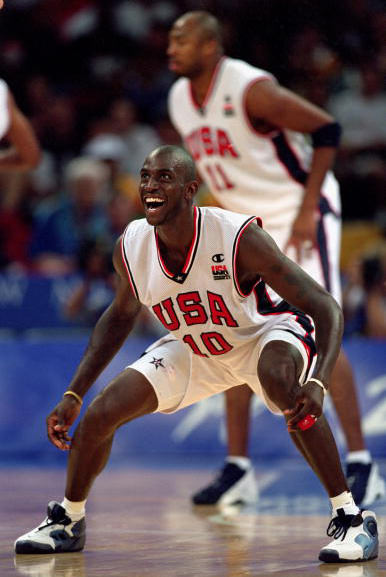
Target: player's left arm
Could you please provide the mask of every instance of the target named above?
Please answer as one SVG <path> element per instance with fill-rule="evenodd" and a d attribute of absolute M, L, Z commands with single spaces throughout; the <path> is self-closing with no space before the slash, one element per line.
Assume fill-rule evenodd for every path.
<path fill-rule="evenodd" d="M 5 137 L 9 147 L 0 152 L 0 170 L 26 170 L 35 168 L 40 163 L 41 153 L 41 149 L 31 124 L 18 107 L 12 94 L 8 91 L 7 103 L 9 116 L 9 127 Z"/>
<path fill-rule="evenodd" d="M 340 126 L 330 114 L 289 90 L 281 86 L 274 79 L 266 79 L 252 85 L 247 93 L 246 100 L 247 112 L 251 120 L 263 121 L 274 128 L 287 129 L 310 135 L 313 146 L 313 155 L 311 165 L 305 185 L 305 192 L 302 205 L 297 218 L 294 224 L 292 238 L 289 243 L 294 245 L 300 258 L 301 245 L 306 241 L 311 241 L 313 246 L 316 246 L 316 217 L 321 188 L 327 172 L 333 165 L 340 139 Z"/>
<path fill-rule="evenodd" d="M 250 225 L 241 238 L 237 258 L 237 272 L 240 286 L 248 292 L 259 277 L 263 279 L 267 284 L 285 300 L 314 319 L 318 357 L 313 376 L 321 380 L 327 389 L 331 373 L 339 353 L 343 330 L 343 315 L 341 309 L 333 297 L 296 264 L 282 253 L 273 240 L 265 231 L 254 225 Z"/>

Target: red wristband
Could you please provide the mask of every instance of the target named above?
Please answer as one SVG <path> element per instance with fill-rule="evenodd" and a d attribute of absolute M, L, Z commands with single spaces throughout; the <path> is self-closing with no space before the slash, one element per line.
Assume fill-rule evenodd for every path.
<path fill-rule="evenodd" d="M 313 415 L 308 414 L 301 420 L 297 423 L 297 427 L 303 431 L 308 429 L 313 426 L 316 422 L 317 420 L 315 416 Z"/>

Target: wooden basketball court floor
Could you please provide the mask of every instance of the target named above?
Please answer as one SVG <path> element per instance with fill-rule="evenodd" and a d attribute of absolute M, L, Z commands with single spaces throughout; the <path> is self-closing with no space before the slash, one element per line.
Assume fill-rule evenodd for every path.
<path fill-rule="evenodd" d="M 375 577 L 386 576 L 386 532 L 385 519 L 375 507 L 379 521 L 381 544 L 379 559 L 366 563 L 342 564 L 321 564 L 318 560 L 318 549 L 329 541 L 325 533 L 329 513 L 317 506 L 319 497 L 312 500 L 301 497 L 302 478 L 298 479 L 300 506 L 298 512 L 286 512 L 286 507 L 276 507 L 279 501 L 285 499 L 285 495 L 265 499 L 265 507 L 228 508 L 222 511 L 215 508 L 194 508 L 190 503 L 190 495 L 210 478 L 210 472 L 203 470 L 133 467 L 105 470 L 97 480 L 88 503 L 86 548 L 82 553 L 51 555 L 13 555 L 13 542 L 18 536 L 40 523 L 44 516 L 47 502 L 52 499 L 62 500 L 65 473 L 62 469 L 0 468 L 0 577 L 20 576 L 41 577 L 255 577 L 331 577 Z M 384 504 L 380 511 L 385 512 Z"/>

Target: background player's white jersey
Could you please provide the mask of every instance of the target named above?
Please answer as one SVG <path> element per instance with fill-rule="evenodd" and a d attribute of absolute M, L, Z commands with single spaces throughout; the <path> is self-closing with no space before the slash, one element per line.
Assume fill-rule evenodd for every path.
<path fill-rule="evenodd" d="M 6 83 L 0 78 L 0 141 L 4 137 L 7 132 L 9 128 L 9 121 L 10 123 L 8 104 L 8 88 Z"/>
<path fill-rule="evenodd" d="M 269 232 L 274 228 L 291 225 L 296 216 L 303 196 L 312 150 L 302 134 L 287 130 L 276 130 L 267 134 L 261 134 L 252 127 L 246 114 L 245 101 L 246 92 L 253 83 L 272 77 L 268 72 L 254 67 L 243 61 L 224 57 L 219 63 L 212 79 L 212 83 L 202 107 L 195 103 L 189 79 L 181 78 L 175 82 L 170 91 L 168 102 L 170 118 L 193 157 L 201 175 L 216 200 L 226 209 L 247 214 L 254 212 L 261 217 L 265 227 Z M 332 173 L 327 174 L 321 193 L 327 196 L 329 204 L 334 211 L 340 212 L 338 185 Z"/>
<path fill-rule="evenodd" d="M 133 290 L 139 301 L 146 305 L 171 333 L 186 344 L 190 351 L 211 362 L 215 360 L 232 370 L 245 364 L 251 353 L 251 342 L 272 328 L 282 328 L 295 334 L 310 348 L 315 347 L 309 333 L 313 331 L 312 324 L 307 316 L 290 306 L 260 280 L 248 295 L 244 294 L 239 286 L 235 268 L 240 238 L 248 226 L 255 226 L 256 217 L 237 214 L 217 208 L 195 208 L 195 228 L 194 237 L 184 266 L 178 274 L 171 273 L 163 261 L 158 245 L 156 229 L 144 219 L 131 222 L 124 233 L 122 243 L 122 255 Z"/>

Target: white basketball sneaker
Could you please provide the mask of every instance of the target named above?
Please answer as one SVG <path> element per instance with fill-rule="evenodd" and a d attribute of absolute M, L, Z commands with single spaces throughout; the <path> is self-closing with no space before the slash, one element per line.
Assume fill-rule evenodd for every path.
<path fill-rule="evenodd" d="M 246 471 L 234 463 L 225 463 L 223 468 L 215 479 L 207 486 L 200 490 L 192 496 L 192 500 L 195 505 L 222 505 L 245 504 L 256 503 L 258 498 L 258 489 L 253 467 L 249 467 Z"/>
<path fill-rule="evenodd" d="M 44 554 L 79 551 L 83 549 L 85 544 L 85 533 L 86 525 L 84 517 L 78 521 L 72 521 L 70 517 L 66 514 L 66 511 L 58 502 L 52 501 L 48 504 L 47 511 L 47 517 L 39 526 L 18 538 L 15 542 L 15 552 L 18 554 Z"/>
<path fill-rule="evenodd" d="M 355 515 L 346 515 L 343 509 L 337 509 L 337 516 L 330 521 L 327 530 L 327 535 L 335 539 L 320 550 L 319 560 L 328 563 L 333 563 L 367 561 L 378 557 L 378 537 L 376 515 L 370 511 L 363 511 Z"/>

